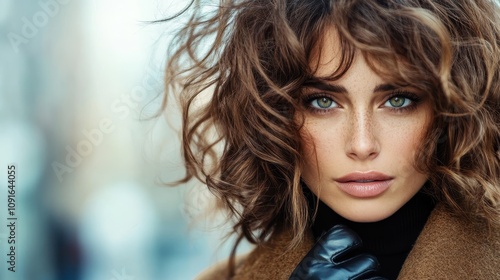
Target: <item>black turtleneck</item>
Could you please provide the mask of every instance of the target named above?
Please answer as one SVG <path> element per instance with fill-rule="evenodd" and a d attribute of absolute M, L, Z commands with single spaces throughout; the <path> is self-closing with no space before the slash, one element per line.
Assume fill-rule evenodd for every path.
<path fill-rule="evenodd" d="M 346 225 L 355 231 L 361 238 L 363 242 L 363 246 L 362 251 L 376 256 L 381 266 L 379 275 L 391 279 L 396 279 L 408 254 L 425 224 L 427 219 L 435 205 L 433 199 L 422 190 L 409 201 L 401 208 L 391 216 L 383 220 L 377 222 L 363 223 L 353 222 L 342 217 L 332 210 L 325 204 L 321 201 L 319 201 L 317 216 L 312 225 L 312 229 L 315 239 L 319 238 L 322 234 L 336 224 L 342 224 Z M 314 211 L 317 197 L 304 185 L 304 192 L 308 200 L 312 214 Z"/>

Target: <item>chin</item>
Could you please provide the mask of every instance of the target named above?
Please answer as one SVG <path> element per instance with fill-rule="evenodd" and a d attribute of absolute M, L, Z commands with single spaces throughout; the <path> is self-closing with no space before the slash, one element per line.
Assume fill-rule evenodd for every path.
<path fill-rule="evenodd" d="M 362 203 L 362 205 L 355 205 L 358 203 L 354 203 L 346 207 L 340 207 L 339 209 L 335 209 L 339 207 L 334 207 L 332 208 L 336 213 L 345 218 L 351 221 L 356 222 L 366 223 L 371 222 L 377 222 L 385 219 L 393 215 L 400 207 L 394 206 L 389 208 L 387 204 L 371 203 Z"/>

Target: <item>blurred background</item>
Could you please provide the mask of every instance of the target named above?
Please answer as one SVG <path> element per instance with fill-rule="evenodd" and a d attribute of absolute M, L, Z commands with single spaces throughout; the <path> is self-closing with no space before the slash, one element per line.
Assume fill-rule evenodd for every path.
<path fill-rule="evenodd" d="M 186 0 L 0 0 L 0 125 L 0 279 L 142 280 L 153 279 L 192 279 L 208 266 L 228 256 L 232 240 L 221 244 L 221 238 L 228 228 L 220 225 L 220 219 L 208 220 L 201 216 L 212 199 L 203 187 L 194 183 L 170 188 L 162 184 L 181 178 L 184 173 L 180 155 L 178 110 L 173 106 L 168 107 L 160 118 L 148 119 L 158 109 L 163 89 L 163 66 L 167 58 L 166 51 L 173 30 L 181 19 L 159 24 L 145 23 L 174 15 L 188 5 Z M 8 166 L 15 166 L 15 187 L 8 188 Z M 15 259 L 13 263 L 11 248 L 14 244 Z"/>

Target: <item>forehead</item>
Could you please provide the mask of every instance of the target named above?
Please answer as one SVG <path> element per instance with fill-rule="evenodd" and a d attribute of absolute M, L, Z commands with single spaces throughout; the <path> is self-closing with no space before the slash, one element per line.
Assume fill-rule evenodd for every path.
<path fill-rule="evenodd" d="M 405 85 L 412 85 L 412 82 L 404 77 L 409 75 L 402 75 L 400 67 L 396 66 L 397 61 L 404 63 L 404 59 L 392 57 L 388 59 L 380 61 L 378 56 L 368 51 L 362 51 L 353 46 L 346 37 L 341 37 L 337 28 L 333 24 L 325 27 L 323 34 L 311 51 L 309 62 L 309 66 L 311 73 L 314 77 L 329 80 L 344 80 L 346 75 L 352 75 L 353 73 L 368 72 L 379 79 L 392 84 Z M 396 64 L 385 64 L 386 61 L 396 62 Z M 362 71 L 359 71 L 361 67 Z"/>
<path fill-rule="evenodd" d="M 340 38 L 337 29 L 333 26 L 326 27 L 323 35 L 318 42 L 314 47 L 311 54 L 311 58 L 309 62 L 309 67 L 313 70 L 313 74 L 318 77 L 327 77 L 336 71 L 335 70 L 339 68 L 342 56 L 342 50 L 340 42 Z"/>

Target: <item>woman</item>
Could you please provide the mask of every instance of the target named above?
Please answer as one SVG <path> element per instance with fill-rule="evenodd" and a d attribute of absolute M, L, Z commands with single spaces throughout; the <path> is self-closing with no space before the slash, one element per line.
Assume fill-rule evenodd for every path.
<path fill-rule="evenodd" d="M 199 279 L 304 279 L 361 279 L 378 276 L 390 279 L 500 279 L 500 259 L 500 112 L 500 14 L 497 2 L 482 0 L 379 0 L 375 1 L 327 0 L 223 1 L 213 10 L 210 5 L 195 5 L 188 23 L 177 35 L 166 71 L 167 95 L 178 93 L 183 109 L 183 150 L 187 173 L 183 183 L 195 177 L 205 183 L 235 221 L 234 233 L 257 246 L 248 255 L 235 257 L 206 271 Z"/>

